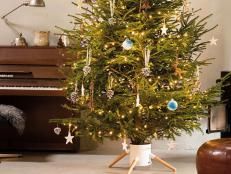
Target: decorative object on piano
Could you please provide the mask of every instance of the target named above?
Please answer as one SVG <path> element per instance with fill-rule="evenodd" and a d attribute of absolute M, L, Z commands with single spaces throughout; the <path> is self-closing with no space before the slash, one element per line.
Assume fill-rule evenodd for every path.
<path fill-rule="evenodd" d="M 91 67 L 90 67 L 92 56 L 92 52 L 91 48 L 87 47 L 87 53 L 86 60 L 86 64 L 83 68 L 84 76 L 87 76 L 91 71 Z"/>
<path fill-rule="evenodd" d="M 58 40 L 57 46 L 58 48 L 62 48 L 65 47 L 64 43 L 62 39 L 62 36 L 60 36 Z"/>
<path fill-rule="evenodd" d="M 110 18 L 110 3 L 106 3 L 106 9 L 104 0 L 97 0 L 95 4 L 91 4 L 91 10 L 87 9 L 83 9 L 83 13 L 72 16 L 74 21 L 80 26 L 84 26 L 84 28 L 76 28 L 72 30 L 66 30 L 66 34 L 72 36 L 75 44 L 70 47 L 69 51 L 73 52 L 74 58 L 69 62 L 71 67 L 75 67 L 67 74 L 67 80 L 66 87 L 68 95 L 72 92 L 73 84 L 76 80 L 84 82 L 84 87 L 86 88 L 85 95 L 93 97 L 94 107 L 90 107 L 88 99 L 77 101 L 74 105 L 68 104 L 70 110 L 74 112 L 75 122 L 71 120 L 74 118 L 55 120 L 60 123 L 69 121 L 78 126 L 78 134 L 75 136 L 84 136 L 88 135 L 92 138 L 101 142 L 106 138 L 114 140 L 128 138 L 135 150 L 130 152 L 131 159 L 129 173 L 130 174 L 135 166 L 145 159 L 145 166 L 150 165 L 150 154 L 152 158 L 158 160 L 173 171 L 177 170 L 175 168 L 155 155 L 139 149 L 146 146 L 150 150 L 152 140 L 161 139 L 168 139 L 173 140 L 184 133 L 191 134 L 195 130 L 200 129 L 200 119 L 209 116 L 204 111 L 211 105 L 219 103 L 216 98 L 220 96 L 222 83 L 218 83 L 214 86 L 204 91 L 197 90 L 199 85 L 197 75 L 196 77 L 197 66 L 207 66 L 210 60 L 195 59 L 195 55 L 200 55 L 209 43 L 201 39 L 202 35 L 210 31 L 206 26 L 207 17 L 203 19 L 197 16 L 196 12 L 184 11 L 184 5 L 175 1 L 169 1 L 163 4 L 155 5 L 146 3 L 144 9 L 151 9 L 149 10 L 142 10 L 139 14 L 140 0 L 133 0 L 132 3 L 125 1 L 116 3 L 116 14 L 117 25 L 110 25 L 107 21 L 99 19 L 98 13 L 105 14 L 105 19 Z M 86 49 L 81 46 L 82 39 L 91 35 L 90 45 L 94 53 L 94 61 L 91 62 L 92 73 L 89 74 L 88 68 L 90 64 L 90 54 L 85 58 L 85 53 Z M 149 68 L 150 72 L 142 73 L 142 68 Z M 137 153 L 137 151 L 147 154 L 144 158 Z M 91 86 L 94 82 L 94 90 L 89 94 Z M 125 153 L 118 157 L 119 160 L 129 153 Z M 109 76 L 113 77 L 113 88 L 110 80 Z M 177 19 L 174 17 L 180 14 L 181 18 Z M 117 161 L 109 166 L 112 167 Z M 83 73 L 81 71 L 86 68 Z M 106 90 L 106 94 L 102 94 Z"/>
<path fill-rule="evenodd" d="M 22 135 L 25 128 L 25 117 L 23 111 L 13 106 L 7 105 L 0 105 L 0 117 L 5 119 L 6 120 L 15 128 L 16 128 L 16 129 L 20 135 Z"/>
<path fill-rule="evenodd" d="M 73 144 L 73 140 L 74 136 L 71 135 L 71 126 L 73 125 L 69 124 L 68 136 L 65 137 L 66 141 L 66 144 L 70 144 L 69 143 Z"/>
<path fill-rule="evenodd" d="M 16 46 L 26 46 L 27 48 L 28 45 L 25 38 L 22 36 L 22 32 L 21 34 L 20 32 L 19 37 L 18 36 L 15 40 L 15 42 L 13 42 L 13 45 Z"/>
<path fill-rule="evenodd" d="M 36 31 L 35 34 L 34 41 L 34 45 L 37 46 L 49 46 L 49 38 L 50 32 L 48 31 Z"/>
<path fill-rule="evenodd" d="M 66 35 L 62 35 L 61 37 L 65 47 L 68 47 L 70 44 L 70 40 L 68 36 Z"/>
<path fill-rule="evenodd" d="M 42 0 L 30 0 L 29 2 L 25 2 L 21 4 L 6 14 L 1 17 L 3 19 L 4 19 L 10 14 L 20 8 L 24 6 L 35 7 L 45 7 L 45 2 Z"/>
<path fill-rule="evenodd" d="M 56 135 L 60 135 L 61 131 L 61 129 L 58 125 L 56 126 L 58 127 L 54 128 L 54 132 Z"/>

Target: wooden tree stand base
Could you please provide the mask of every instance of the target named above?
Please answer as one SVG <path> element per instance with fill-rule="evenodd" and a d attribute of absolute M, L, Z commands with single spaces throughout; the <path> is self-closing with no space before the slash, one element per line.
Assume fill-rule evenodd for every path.
<path fill-rule="evenodd" d="M 150 156 L 151 159 L 154 160 L 158 161 L 159 162 L 164 165 L 164 166 L 168 168 L 173 172 L 175 173 L 176 172 L 176 168 L 171 165 L 157 156 L 151 153 Z M 129 155 L 130 151 L 126 151 L 128 152 L 125 152 L 118 156 L 109 166 L 109 168 L 111 168 L 117 163 L 121 160 L 128 155 Z M 139 158 L 138 157 L 134 159 L 130 165 L 129 169 L 127 174 L 131 174 L 134 169 L 134 168 L 137 164 L 139 162 Z"/>
<path fill-rule="evenodd" d="M 1 159 L 14 158 L 18 158 L 22 157 L 22 154 L 0 154 L 0 162 L 1 164 Z"/>

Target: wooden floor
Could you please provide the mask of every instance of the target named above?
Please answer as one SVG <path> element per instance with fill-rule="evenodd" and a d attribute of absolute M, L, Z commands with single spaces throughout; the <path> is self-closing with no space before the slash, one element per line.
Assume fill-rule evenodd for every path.
<path fill-rule="evenodd" d="M 80 154 L 25 154 L 23 158 L 17 159 L 3 160 L 0 166 L 0 173 L 3 174 L 126 174 L 128 167 L 127 165 L 128 159 L 126 158 L 114 167 L 110 169 L 106 166 L 117 156 L 111 155 L 102 155 Z M 157 154 L 177 168 L 177 174 L 196 174 L 195 163 L 195 153 L 191 151 L 187 151 L 185 152 L 162 152 Z M 168 174 L 172 173 L 172 172 L 160 164 L 154 162 L 152 166 L 145 168 L 136 168 L 133 174 Z"/>

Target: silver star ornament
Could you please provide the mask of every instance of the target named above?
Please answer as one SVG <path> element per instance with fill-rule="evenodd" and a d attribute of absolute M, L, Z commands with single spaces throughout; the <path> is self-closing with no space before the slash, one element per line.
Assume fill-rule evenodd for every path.
<path fill-rule="evenodd" d="M 128 145 L 125 139 L 124 142 L 122 144 L 122 148 L 126 153 L 128 150 Z"/>
<path fill-rule="evenodd" d="M 161 35 L 167 35 L 168 28 L 167 28 L 165 24 L 164 24 L 162 28 L 161 29 L 162 33 L 161 31 Z"/>
<path fill-rule="evenodd" d="M 65 137 L 66 141 L 66 144 L 70 144 L 69 143 L 73 144 L 73 140 L 74 136 L 72 136 L 70 130 L 68 133 L 68 136 Z"/>
<path fill-rule="evenodd" d="M 216 47 L 217 43 L 218 39 L 217 39 L 213 36 L 211 40 L 210 41 L 210 45 L 215 45 Z"/>

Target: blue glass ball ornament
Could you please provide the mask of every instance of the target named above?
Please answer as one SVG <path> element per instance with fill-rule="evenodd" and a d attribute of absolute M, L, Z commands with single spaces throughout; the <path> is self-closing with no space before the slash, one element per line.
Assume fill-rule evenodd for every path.
<path fill-rule="evenodd" d="M 174 111 L 177 110 L 178 107 L 178 103 L 173 99 L 172 99 L 168 102 L 167 107 L 170 111 Z"/>
<path fill-rule="evenodd" d="M 129 39 L 128 38 L 122 43 L 122 47 L 126 50 L 130 50 L 133 46 L 133 42 Z"/>

